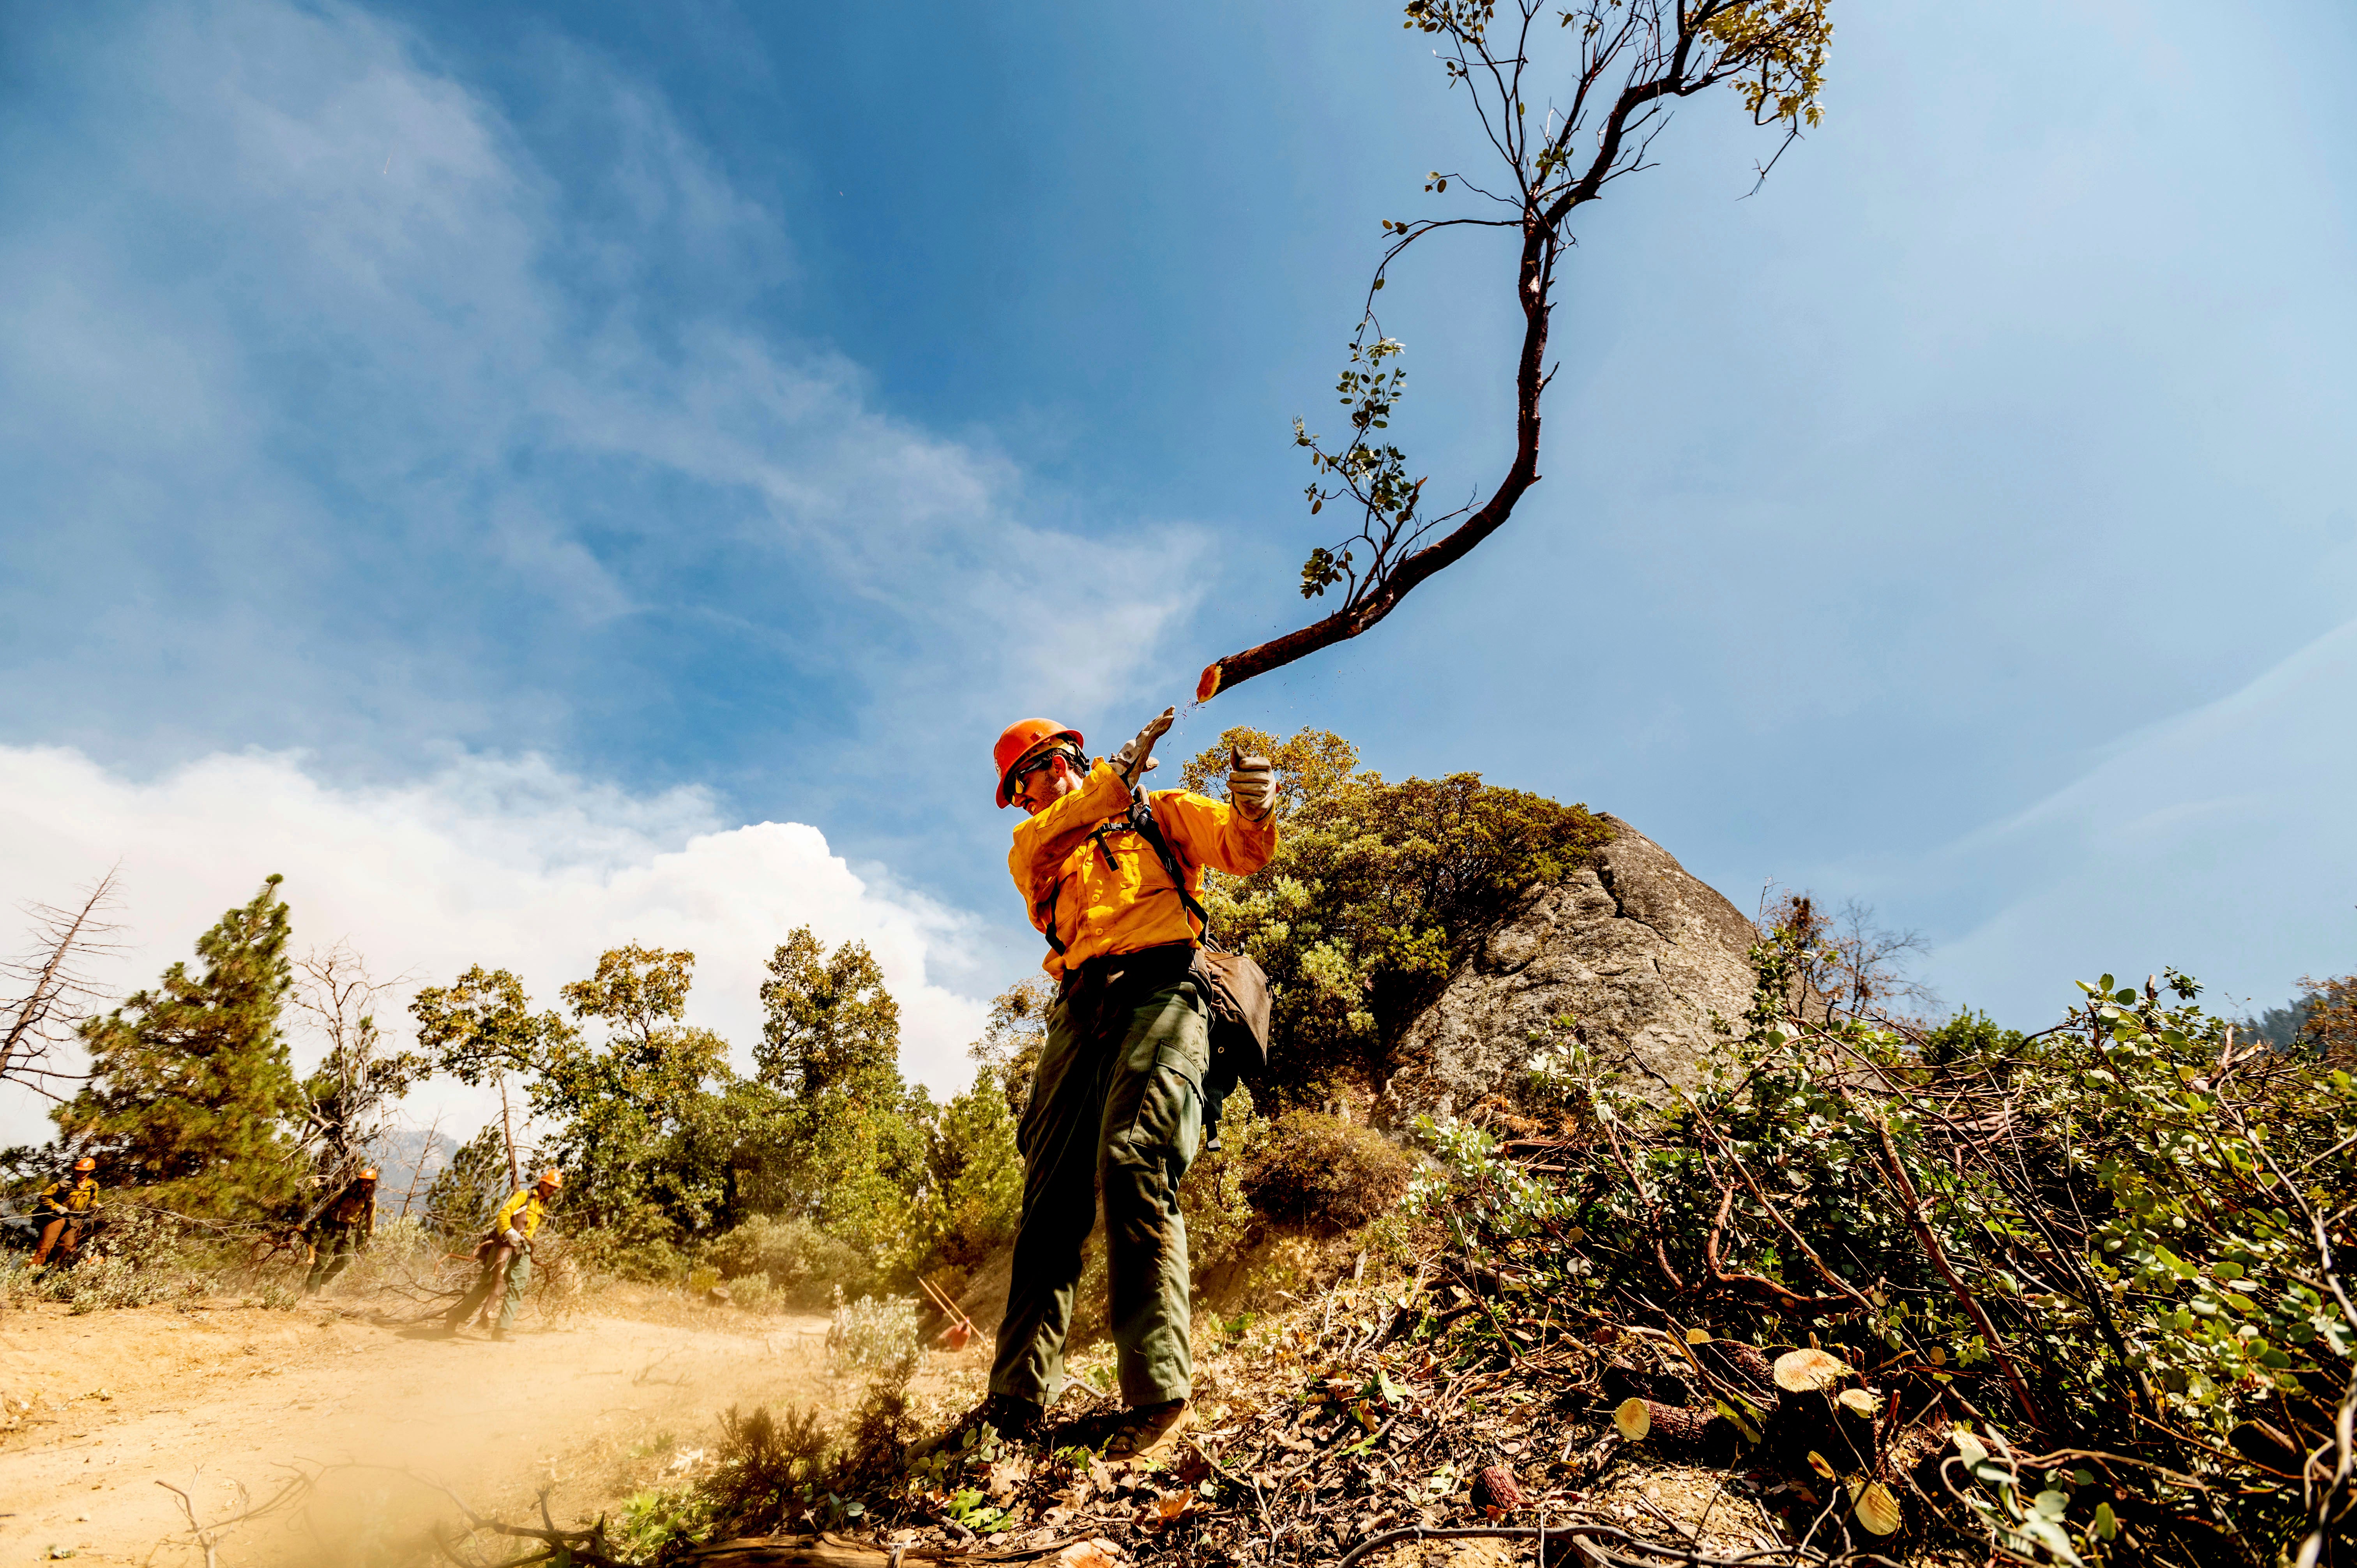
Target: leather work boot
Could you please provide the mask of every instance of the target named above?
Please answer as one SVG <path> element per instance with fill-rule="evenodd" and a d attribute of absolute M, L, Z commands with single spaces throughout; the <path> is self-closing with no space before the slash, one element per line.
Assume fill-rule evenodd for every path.
<path fill-rule="evenodd" d="M 1104 1440 L 1103 1454 L 1107 1460 L 1148 1458 L 1162 1450 L 1184 1431 L 1191 1421 L 1189 1400 L 1181 1399 L 1133 1407 L 1125 1411 Z"/>
<path fill-rule="evenodd" d="M 1005 1444 L 1037 1444 L 1044 1428 L 1045 1412 L 1039 1404 L 1018 1397 L 991 1393 L 935 1439 L 918 1444 L 911 1456 L 920 1458 L 966 1445 L 968 1434 L 986 1427 Z"/>

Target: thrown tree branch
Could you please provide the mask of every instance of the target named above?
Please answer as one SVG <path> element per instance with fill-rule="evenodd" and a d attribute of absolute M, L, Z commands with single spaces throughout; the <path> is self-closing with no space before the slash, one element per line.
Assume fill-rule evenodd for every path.
<path fill-rule="evenodd" d="M 1306 490 L 1313 515 L 1332 500 L 1357 508 L 1361 526 L 1345 540 L 1314 550 L 1301 574 L 1305 598 L 1340 588 L 1342 604 L 1326 618 L 1209 664 L 1198 682 L 1198 702 L 1372 628 L 1417 585 L 1461 558 L 1505 523 L 1539 475 L 1542 398 L 1553 373 L 1547 363 L 1554 292 L 1572 217 L 1616 179 L 1641 169 L 1674 102 L 1723 83 L 1735 87 L 1757 124 L 1783 126 L 1786 145 L 1818 120 L 1822 68 L 1830 33 L 1826 0 L 1582 0 L 1559 13 L 1559 27 L 1533 33 L 1544 16 L 1560 9 L 1541 0 L 1408 0 L 1408 25 L 1442 40 L 1438 55 L 1451 88 L 1463 87 L 1485 138 L 1508 177 L 1492 190 L 1434 170 L 1425 189 L 1445 195 L 1451 182 L 1497 209 L 1489 216 L 1383 222 L 1390 239 L 1376 268 L 1338 389 L 1352 427 L 1345 442 L 1330 449 L 1297 420 L 1296 443 L 1309 452 L 1317 477 Z M 1397 341 L 1385 335 L 1372 307 L 1394 260 L 1429 234 L 1469 228 L 1511 229 L 1521 236 L 1512 285 L 1524 327 L 1514 360 L 1514 454 L 1485 503 L 1435 519 L 1422 512 L 1427 477 L 1409 478 L 1405 456 L 1383 435 L 1404 385 Z M 1556 75 L 1541 73 L 1536 47 L 1550 36 L 1569 40 Z"/>

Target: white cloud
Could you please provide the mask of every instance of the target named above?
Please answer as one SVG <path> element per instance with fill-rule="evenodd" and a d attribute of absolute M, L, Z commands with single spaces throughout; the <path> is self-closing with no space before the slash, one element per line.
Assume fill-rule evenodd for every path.
<path fill-rule="evenodd" d="M 2026 811 L 1975 832 L 1922 863 L 1883 869 L 1876 878 L 1888 909 L 1943 901 L 1970 912 L 1928 967 L 1945 997 L 2018 1024 L 2049 1020 L 2077 994 L 2071 983 L 2109 970 L 2137 979 L 2173 963 L 2208 984 L 2212 1004 L 2228 1012 L 2282 1004 L 2299 973 L 2348 973 L 2357 960 L 2357 737 L 2347 720 L 2357 709 L 2357 620 L 2318 639 L 2231 695 L 2125 738 L 2083 776 Z"/>
<path fill-rule="evenodd" d="M 757 990 L 767 956 L 795 925 L 809 924 L 829 944 L 857 939 L 873 949 L 903 1010 L 903 1070 L 942 1092 L 962 1089 L 972 1074 L 963 1048 L 979 1035 L 985 1005 L 942 986 L 934 972 L 945 957 L 955 962 L 974 929 L 966 918 L 854 871 L 811 825 L 770 822 L 727 827 L 703 792 L 685 789 L 645 799 L 570 777 L 538 760 L 467 759 L 417 783 L 344 789 L 318 781 L 295 755 L 215 755 L 144 782 L 128 779 L 66 748 L 0 746 L 0 861 L 12 893 L 56 902 L 120 858 L 131 945 L 105 977 L 120 992 L 149 983 L 227 908 L 248 899 L 266 873 L 284 873 L 298 950 L 349 940 L 378 973 L 443 984 L 472 962 L 515 970 L 542 1005 L 555 1005 L 557 985 L 590 972 L 600 950 L 630 940 L 697 952 L 691 1017 L 730 1038 L 743 1069 L 760 1026 Z M 47 1133 L 36 1106 L 21 1101 L 0 1108 L 0 1136 L 17 1141 Z M 446 1102 L 480 1118 L 481 1100 L 446 1085 L 421 1096 L 420 1109 Z"/>

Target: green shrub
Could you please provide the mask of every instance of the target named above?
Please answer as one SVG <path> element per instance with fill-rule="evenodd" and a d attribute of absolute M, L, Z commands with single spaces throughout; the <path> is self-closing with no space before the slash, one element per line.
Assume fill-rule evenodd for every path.
<path fill-rule="evenodd" d="M 782 1305 L 813 1307 L 825 1304 L 832 1290 L 865 1290 L 872 1284 L 873 1270 L 866 1258 L 849 1245 L 826 1234 L 808 1219 L 757 1215 L 705 1245 L 704 1257 L 737 1289 L 735 1282 L 755 1276 L 763 1278 Z"/>
<path fill-rule="evenodd" d="M 1405 1192 L 1415 1164 L 1412 1156 L 1377 1131 L 1322 1112 L 1293 1111 L 1279 1116 L 1248 1154 L 1241 1177 L 1243 1190 L 1256 1209 L 1278 1221 L 1329 1232 L 1351 1230 L 1368 1223 L 1394 1207 Z"/>
<path fill-rule="evenodd" d="M 835 1309 L 826 1339 L 829 1354 L 838 1371 L 869 1370 L 903 1382 L 912 1373 L 921 1353 L 915 1305 L 907 1298 L 865 1296 Z"/>
<path fill-rule="evenodd" d="M 582 1230 L 570 1238 L 569 1251 L 576 1265 L 590 1273 L 649 1283 L 677 1285 L 685 1283 L 694 1265 L 696 1254 L 661 1237 L 632 1236 L 603 1228 Z M 536 1250 L 544 1250 L 544 1244 L 536 1240 Z"/>
<path fill-rule="evenodd" d="M 703 1487 L 692 1484 L 649 1488 L 626 1498 L 611 1526 L 610 1544 L 625 1561 L 648 1562 L 675 1559 L 710 1530 L 713 1506 Z"/>
<path fill-rule="evenodd" d="M 1245 879 L 1206 873 L 1204 899 L 1215 933 L 1263 964 L 1274 990 L 1271 1087 L 1278 1102 L 1301 1103 L 1315 1085 L 1335 1079 L 1371 1085 L 1388 1076 L 1385 1056 L 1402 1030 L 1437 993 L 1476 940 L 1527 887 L 1564 877 L 1611 838 L 1609 826 L 1581 805 L 1566 806 L 1535 794 L 1486 785 L 1473 773 L 1394 782 L 1358 767 L 1355 748 L 1330 732 L 1304 730 L 1281 744 L 1265 732 L 1234 727 L 1185 765 L 1183 783 L 1208 789 L 1226 768 L 1231 746 L 1271 757 L 1284 784 L 1281 844 L 1268 865 Z"/>
<path fill-rule="evenodd" d="M 1259 1220 L 1243 1188 L 1243 1177 L 1253 1154 L 1267 1137 L 1271 1122 L 1255 1114 L 1254 1094 L 1241 1084 L 1230 1091 L 1221 1122 L 1223 1148 L 1202 1151 L 1190 1167 L 1179 1191 L 1180 1208 L 1187 1228 L 1189 1254 L 1195 1284 L 1198 1288 L 1241 1258 L 1259 1227 Z"/>
<path fill-rule="evenodd" d="M 505 1138 L 500 1124 L 494 1122 L 453 1153 L 429 1186 L 425 1201 L 425 1225 L 448 1240 L 473 1241 L 483 1233 L 497 1207 L 511 1194 Z"/>
<path fill-rule="evenodd" d="M 998 1081 L 985 1072 L 968 1091 L 943 1104 L 928 1134 L 929 1190 L 918 1214 L 916 1255 L 910 1273 L 926 1274 L 945 1267 L 969 1272 L 1014 1238 L 1021 1206 L 1024 1171 L 1016 1143 L 1016 1120 Z"/>
<path fill-rule="evenodd" d="M 70 1311 L 80 1314 L 108 1308 L 142 1306 L 178 1296 L 182 1297 L 202 1293 L 202 1284 L 183 1274 L 140 1269 L 123 1257 L 102 1254 L 84 1259 L 66 1273 Z"/>
<path fill-rule="evenodd" d="M 820 1423 L 820 1411 L 788 1405 L 780 1418 L 762 1406 L 743 1416 L 734 1405 L 724 1414 L 718 1466 L 703 1490 L 711 1516 L 724 1522 L 737 1534 L 765 1536 L 796 1520 L 819 1497 L 830 1467 L 832 1438 Z"/>

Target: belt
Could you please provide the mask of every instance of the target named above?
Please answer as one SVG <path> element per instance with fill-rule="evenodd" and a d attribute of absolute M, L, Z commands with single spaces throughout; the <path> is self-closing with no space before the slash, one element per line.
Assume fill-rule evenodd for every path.
<path fill-rule="evenodd" d="M 1101 993 L 1123 983 L 1160 988 L 1184 978 L 1193 966 L 1196 944 L 1190 941 L 1165 944 L 1117 953 L 1102 954 L 1063 971 L 1059 995 L 1070 1004 L 1083 993 Z"/>

